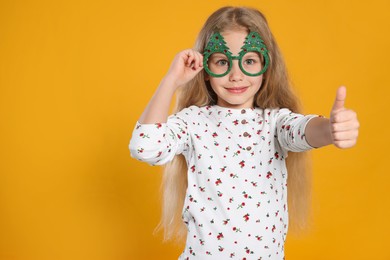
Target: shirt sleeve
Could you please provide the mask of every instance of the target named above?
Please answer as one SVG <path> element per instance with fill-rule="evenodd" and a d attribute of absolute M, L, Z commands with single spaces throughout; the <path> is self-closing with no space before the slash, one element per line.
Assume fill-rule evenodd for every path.
<path fill-rule="evenodd" d="M 166 123 L 142 124 L 137 121 L 129 144 L 130 155 L 135 159 L 146 162 L 152 165 L 162 165 L 171 161 L 175 155 L 183 153 L 188 150 L 190 143 L 190 136 L 188 132 L 188 124 L 184 119 L 176 115 L 169 116 Z"/>
<path fill-rule="evenodd" d="M 280 109 L 276 115 L 276 130 L 277 138 L 282 148 L 286 149 L 288 151 L 297 152 L 301 152 L 313 149 L 308 143 L 305 136 L 305 129 L 308 122 L 313 118 L 319 115 L 303 115 L 294 113 L 288 109 L 282 108 L 284 109 Z"/>

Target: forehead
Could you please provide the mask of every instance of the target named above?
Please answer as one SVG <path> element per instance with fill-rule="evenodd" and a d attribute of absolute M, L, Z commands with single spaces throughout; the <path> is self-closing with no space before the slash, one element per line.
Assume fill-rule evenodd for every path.
<path fill-rule="evenodd" d="M 247 30 L 243 29 L 237 29 L 235 30 L 226 30 L 221 32 L 221 34 L 230 50 L 233 54 L 234 55 L 238 54 L 240 51 L 242 46 L 244 45 L 245 39 L 248 34 Z"/>

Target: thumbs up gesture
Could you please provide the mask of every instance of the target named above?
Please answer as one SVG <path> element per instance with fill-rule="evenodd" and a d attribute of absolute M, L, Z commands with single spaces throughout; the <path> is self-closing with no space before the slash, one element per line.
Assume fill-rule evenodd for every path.
<path fill-rule="evenodd" d="M 349 148 L 355 145 L 357 141 L 359 125 L 359 122 L 357 118 L 357 114 L 353 110 L 347 109 L 344 106 L 346 98 L 346 88 L 342 86 L 338 88 L 336 96 L 330 115 L 330 125 L 331 129 L 332 141 L 335 146 L 339 148 Z"/>

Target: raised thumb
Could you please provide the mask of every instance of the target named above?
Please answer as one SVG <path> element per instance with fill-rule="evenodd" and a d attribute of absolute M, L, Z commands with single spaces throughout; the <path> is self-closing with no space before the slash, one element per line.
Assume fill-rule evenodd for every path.
<path fill-rule="evenodd" d="M 346 96 L 346 87 L 344 86 L 342 86 L 337 89 L 336 97 L 332 108 L 333 111 L 343 109 L 341 108 L 345 108 L 344 107 Z"/>

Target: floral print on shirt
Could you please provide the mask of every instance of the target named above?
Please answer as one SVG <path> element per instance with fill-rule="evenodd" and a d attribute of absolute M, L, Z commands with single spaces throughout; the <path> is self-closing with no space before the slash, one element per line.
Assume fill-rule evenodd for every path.
<path fill-rule="evenodd" d="M 153 165 L 160 165 L 171 161 L 176 154 L 184 154 L 188 168 L 188 185 L 182 215 L 183 220 L 188 229 L 187 239 L 185 249 L 178 259 L 284 259 L 284 245 L 288 228 L 287 185 L 287 173 L 285 161 L 289 151 L 299 152 L 308 150 L 312 148 L 306 141 L 304 134 L 307 122 L 317 115 L 304 115 L 293 113 L 287 109 L 231 109 L 214 105 L 202 107 L 191 106 L 169 117 L 166 123 L 148 124 L 136 124 L 129 146 L 132 157 Z"/>

